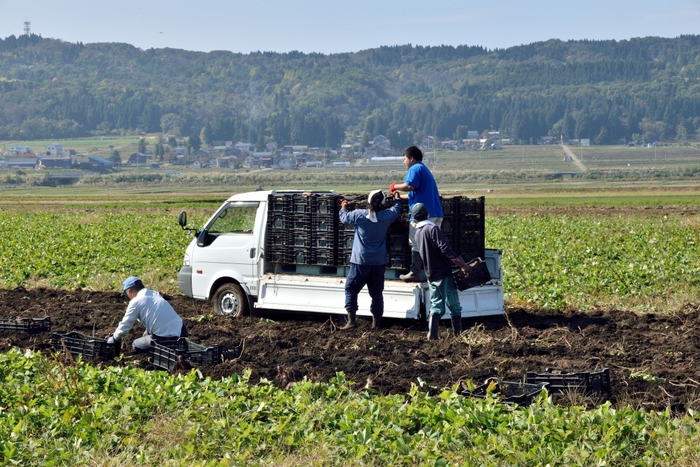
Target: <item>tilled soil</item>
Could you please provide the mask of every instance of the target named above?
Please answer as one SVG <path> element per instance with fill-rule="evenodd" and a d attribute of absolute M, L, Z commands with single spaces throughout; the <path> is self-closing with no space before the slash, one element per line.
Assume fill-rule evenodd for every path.
<path fill-rule="evenodd" d="M 544 372 L 549 366 L 571 371 L 595 372 L 606 367 L 611 373 L 611 401 L 614 405 L 653 409 L 669 408 L 677 412 L 700 408 L 700 370 L 695 363 L 700 361 L 700 309 L 692 305 L 668 315 L 640 314 L 619 310 L 579 313 L 564 313 L 535 309 L 508 309 L 508 316 L 463 320 L 464 334 L 455 339 L 444 320 L 438 341 L 427 341 L 424 322 L 386 320 L 379 331 L 371 330 L 369 319 L 361 318 L 357 329 L 342 332 L 340 316 L 272 313 L 260 318 L 245 317 L 235 319 L 214 315 L 210 304 L 179 296 L 165 296 L 186 322 L 192 341 L 201 345 L 215 345 L 243 351 L 239 357 L 217 365 L 200 367 L 202 374 L 217 379 L 250 369 L 253 384 L 265 378 L 282 388 L 305 377 L 315 381 L 327 381 L 339 372 L 344 372 L 346 379 L 355 382 L 357 390 L 368 390 L 383 394 L 407 393 L 412 383 L 421 384 L 426 391 L 435 391 L 471 380 L 478 385 L 489 377 L 498 377 L 508 381 L 523 381 L 526 371 Z M 0 320 L 15 317 L 39 318 L 50 317 L 53 330 L 36 334 L 0 332 L 0 351 L 6 351 L 13 346 L 51 352 L 51 332 L 77 331 L 89 336 L 105 337 L 111 334 L 122 317 L 127 304 L 118 293 L 43 289 L 0 290 Z M 128 364 L 156 370 L 146 357 L 132 352 L 129 342 L 144 331 L 138 323 L 123 343 L 123 360 L 95 362 L 100 365 Z M 606 398 L 571 394 L 557 399 L 563 403 L 599 404 Z"/>

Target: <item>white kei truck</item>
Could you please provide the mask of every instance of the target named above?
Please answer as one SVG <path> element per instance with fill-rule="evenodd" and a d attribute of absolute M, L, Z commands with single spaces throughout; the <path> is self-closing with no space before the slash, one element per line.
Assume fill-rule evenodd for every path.
<path fill-rule="evenodd" d="M 212 300 L 215 313 L 234 317 L 245 315 L 259 316 L 265 310 L 346 315 L 344 285 L 349 266 L 329 266 L 306 264 L 283 264 L 268 257 L 266 250 L 271 211 L 270 200 L 274 196 L 303 193 L 295 190 L 247 192 L 233 195 L 221 205 L 199 230 L 187 226 L 187 214 L 183 211 L 178 218 L 181 227 L 192 232 L 195 237 L 187 247 L 178 277 L 178 288 L 188 297 L 203 301 Z M 484 259 L 492 279 L 485 284 L 459 292 L 463 319 L 504 314 L 504 303 L 500 249 L 486 249 Z M 427 284 L 418 282 L 407 283 L 398 279 L 400 270 L 387 268 L 384 292 L 384 318 L 425 319 L 426 304 L 429 309 L 429 290 Z M 358 316 L 371 316 L 369 309 L 371 299 L 365 287 L 358 298 Z M 449 312 L 443 318 L 449 319 Z"/>

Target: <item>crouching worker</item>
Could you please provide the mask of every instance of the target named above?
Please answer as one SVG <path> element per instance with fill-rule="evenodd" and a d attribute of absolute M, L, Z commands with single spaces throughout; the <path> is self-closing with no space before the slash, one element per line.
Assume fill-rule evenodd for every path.
<path fill-rule="evenodd" d="M 345 286 L 345 308 L 348 314 L 348 323 L 340 329 L 350 329 L 356 327 L 356 315 L 358 308 L 358 294 L 366 284 L 372 300 L 370 310 L 373 316 L 372 329 L 379 329 L 384 307 L 383 298 L 385 267 L 388 262 L 388 253 L 386 243 L 387 231 L 390 225 L 400 216 L 401 204 L 398 193 L 394 193 L 394 203 L 390 208 L 384 209 L 382 205 L 386 195 L 380 190 L 371 191 L 368 198 L 369 209 L 357 209 L 349 212 L 347 199 L 342 201 L 339 216 L 340 222 L 347 224 L 355 224 L 355 230 L 350 262 L 350 269 L 347 276 Z"/>
<path fill-rule="evenodd" d="M 139 278 L 132 276 L 126 279 L 123 283 L 122 297 L 126 296 L 130 300 L 123 318 L 112 336 L 108 339 L 107 344 L 117 343 L 126 336 L 137 321 L 143 325 L 146 330 L 142 337 L 135 339 L 131 345 L 136 352 L 143 353 L 150 352 L 152 340 L 157 341 L 167 338 L 187 337 L 188 333 L 183 321 L 177 314 L 171 305 L 157 292 L 147 289 Z"/>
<path fill-rule="evenodd" d="M 459 300 L 458 291 L 453 279 L 452 268 L 454 264 L 466 272 L 467 265 L 461 257 L 456 255 L 447 242 L 438 226 L 428 219 L 429 213 L 427 208 L 421 203 L 416 203 L 411 210 L 412 217 L 416 223 L 416 232 L 415 237 L 418 250 L 423 263 L 428 281 L 430 296 L 430 307 L 428 319 L 429 331 L 427 338 L 432 341 L 438 338 L 439 321 L 444 314 L 446 304 L 450 310 L 453 332 L 456 337 L 461 333 L 462 323 L 462 308 Z"/>

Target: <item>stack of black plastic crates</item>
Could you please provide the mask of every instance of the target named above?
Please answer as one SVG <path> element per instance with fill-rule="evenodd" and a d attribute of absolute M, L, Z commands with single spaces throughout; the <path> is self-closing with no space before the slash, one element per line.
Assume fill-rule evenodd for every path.
<path fill-rule="evenodd" d="M 354 225 L 340 223 L 338 217 L 341 201 L 348 200 L 350 210 L 366 207 L 366 195 L 344 196 L 329 194 L 294 194 L 270 195 L 267 234 L 267 262 L 298 265 L 349 266 L 354 238 Z M 442 199 L 443 215 L 442 232 L 455 252 L 462 255 L 465 260 L 484 256 L 484 198 L 451 197 Z M 387 247 L 389 258 L 388 269 L 409 269 L 412 259 L 408 237 L 410 213 L 407 200 L 402 198 L 402 210 L 400 218 L 391 225 L 387 233 Z M 389 197 L 385 203 L 393 203 Z"/>
<path fill-rule="evenodd" d="M 458 196 L 456 197 L 442 199 L 443 219 L 441 230 L 455 252 L 461 255 L 466 262 L 475 258 L 484 258 L 485 240 L 485 197 L 471 198 Z"/>

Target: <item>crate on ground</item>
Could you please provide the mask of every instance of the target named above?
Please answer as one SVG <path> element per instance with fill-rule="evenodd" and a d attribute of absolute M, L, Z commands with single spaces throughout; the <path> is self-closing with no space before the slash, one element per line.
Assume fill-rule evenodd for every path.
<path fill-rule="evenodd" d="M 179 338 L 175 341 L 160 342 L 152 341 L 151 348 L 151 357 L 153 365 L 170 371 L 174 368 L 179 359 L 202 366 L 214 365 L 221 362 L 221 353 L 218 345 L 210 346 L 203 346 L 192 342 L 186 338 Z"/>
<path fill-rule="evenodd" d="M 575 371 L 558 368 L 546 368 L 544 373 L 537 373 L 533 371 L 527 371 L 526 376 L 526 382 L 531 384 L 542 383 L 547 383 L 548 391 L 553 395 L 565 395 L 569 393 L 580 393 L 590 396 L 604 396 L 609 397 L 611 394 L 611 386 L 610 373 L 609 369 L 605 368 L 593 371 Z"/>
<path fill-rule="evenodd" d="M 76 356 L 81 354 L 84 358 L 93 359 L 99 357 L 109 359 L 114 357 L 118 352 L 118 346 L 114 344 L 108 344 L 106 339 L 86 336 L 79 332 L 74 331 L 66 333 L 53 332 L 51 338 L 51 346 L 60 351 L 65 350 Z"/>
<path fill-rule="evenodd" d="M 530 405 L 535 399 L 549 383 L 543 382 L 534 384 L 519 382 L 504 381 L 498 378 L 489 378 L 481 385 L 476 387 L 473 391 L 465 390 L 461 392 L 461 395 L 468 397 L 482 398 L 483 399 L 487 397 L 489 393 L 493 394 L 500 400 L 504 402 L 520 405 Z"/>
<path fill-rule="evenodd" d="M 47 332 L 51 330 L 51 322 L 50 317 L 38 318 L 28 318 L 12 317 L 7 319 L 0 319 L 0 331 L 7 332 L 18 332 L 34 334 L 33 333 Z"/>

